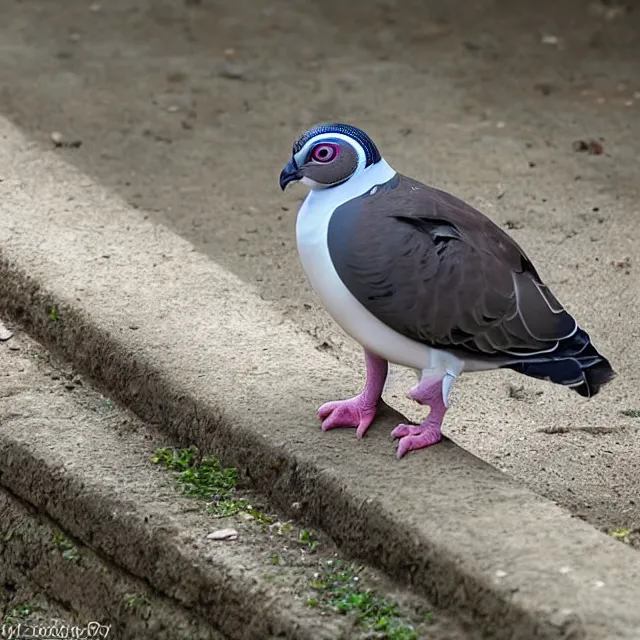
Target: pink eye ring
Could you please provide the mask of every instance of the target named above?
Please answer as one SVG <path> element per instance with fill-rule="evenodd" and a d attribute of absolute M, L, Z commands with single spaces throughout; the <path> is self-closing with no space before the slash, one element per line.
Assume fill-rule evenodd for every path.
<path fill-rule="evenodd" d="M 331 143 L 320 143 L 312 150 L 311 159 L 316 162 L 323 163 L 328 163 L 335 159 L 339 154 L 339 145 Z"/>

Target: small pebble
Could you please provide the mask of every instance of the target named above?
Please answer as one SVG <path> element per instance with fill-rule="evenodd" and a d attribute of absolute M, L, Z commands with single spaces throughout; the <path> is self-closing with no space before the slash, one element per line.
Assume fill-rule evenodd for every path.
<path fill-rule="evenodd" d="M 225 64 L 222 68 L 218 73 L 219 76 L 227 79 L 234 80 L 243 80 L 245 77 L 245 70 L 241 67 L 237 65 L 231 64 Z"/>
<path fill-rule="evenodd" d="M 558 45 L 560 41 L 560 40 L 557 36 L 549 34 L 542 36 L 542 42 L 543 44 L 554 45 Z"/>
<path fill-rule="evenodd" d="M 602 143 L 598 141 L 594 140 L 587 141 L 583 140 L 578 140 L 573 143 L 573 150 L 576 152 L 587 152 L 592 155 L 601 155 L 604 151 L 604 147 Z"/>
<path fill-rule="evenodd" d="M 619 269 L 627 269 L 631 267 L 631 259 L 628 257 L 624 257 L 624 258 L 612 261 L 613 266 Z"/>
<path fill-rule="evenodd" d="M 7 341 L 12 338 L 14 334 L 8 329 L 0 322 L 0 342 L 4 342 Z"/>
<path fill-rule="evenodd" d="M 55 147 L 79 148 L 82 144 L 82 140 L 66 140 L 63 134 L 59 131 L 55 131 L 51 133 L 51 139 Z"/>
<path fill-rule="evenodd" d="M 228 528 L 215 531 L 207 535 L 207 539 L 216 540 L 236 540 L 238 536 L 238 532 L 232 528 Z"/>

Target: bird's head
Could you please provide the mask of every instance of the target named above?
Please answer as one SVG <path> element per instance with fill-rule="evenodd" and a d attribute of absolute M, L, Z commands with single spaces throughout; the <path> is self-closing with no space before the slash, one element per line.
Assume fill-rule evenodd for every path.
<path fill-rule="evenodd" d="M 381 160 L 379 152 L 374 143 L 365 132 L 348 124 L 331 123 L 317 125 L 302 133 L 294 142 L 291 158 L 280 174 L 280 185 L 283 191 L 290 182 L 300 181 L 314 190 L 331 188 L 343 183 Z"/>

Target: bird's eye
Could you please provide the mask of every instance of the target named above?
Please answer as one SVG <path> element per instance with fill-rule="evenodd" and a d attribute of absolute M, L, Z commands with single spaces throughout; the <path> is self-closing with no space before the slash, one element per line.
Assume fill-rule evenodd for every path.
<path fill-rule="evenodd" d="M 311 154 L 312 160 L 322 163 L 326 163 L 330 162 L 336 158 L 339 152 L 339 148 L 338 145 L 327 143 L 318 145 L 314 148 Z"/>

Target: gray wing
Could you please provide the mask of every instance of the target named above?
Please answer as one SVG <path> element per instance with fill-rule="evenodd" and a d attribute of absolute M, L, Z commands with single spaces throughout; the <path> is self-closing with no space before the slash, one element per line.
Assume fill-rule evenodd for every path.
<path fill-rule="evenodd" d="M 534 267 L 517 244 L 488 218 L 457 198 L 397 174 L 392 180 L 336 209 L 329 224 L 328 235 L 329 251 L 339 277 L 360 303 L 382 322 L 407 337 L 434 347 L 460 350 L 480 358 L 508 358 L 554 351 L 560 340 L 574 334 L 578 325 L 541 280 Z"/>

